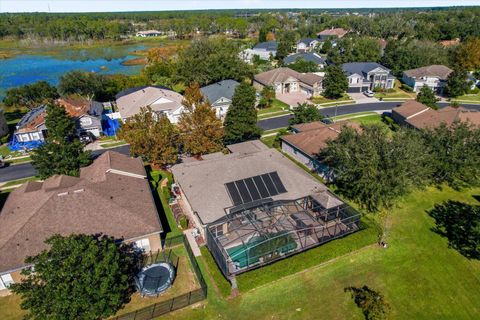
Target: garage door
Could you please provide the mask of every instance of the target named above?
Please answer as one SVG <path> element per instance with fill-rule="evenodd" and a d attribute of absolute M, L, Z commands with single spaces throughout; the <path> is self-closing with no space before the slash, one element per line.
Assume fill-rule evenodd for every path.
<path fill-rule="evenodd" d="M 361 87 L 349 87 L 347 91 L 349 93 L 360 93 L 361 91 Z"/>

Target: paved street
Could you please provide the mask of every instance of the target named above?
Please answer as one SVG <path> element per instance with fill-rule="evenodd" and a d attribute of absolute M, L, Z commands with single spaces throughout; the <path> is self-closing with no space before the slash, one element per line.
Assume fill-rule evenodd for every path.
<path fill-rule="evenodd" d="M 327 117 L 332 117 L 336 115 L 343 115 L 361 112 L 390 110 L 394 107 L 398 106 L 401 102 L 383 102 L 379 103 L 367 103 L 325 108 L 318 110 L 321 114 Z M 0 182 L 5 182 L 30 177 L 35 175 L 36 171 L 30 163 L 24 163 L 26 164 L 13 165 L 0 169 Z M 292 115 L 288 115 L 259 121 L 258 124 L 262 129 L 267 130 L 275 129 L 288 126 L 288 120 Z M 97 150 L 93 152 L 93 156 L 95 157 L 108 150 L 116 151 L 125 154 L 129 154 L 129 146 L 122 146 L 116 148 L 101 150 Z M 471 109 L 480 110 L 480 105 L 461 104 L 465 107 Z M 442 103 L 444 102 L 438 104 L 441 108 L 450 105 L 447 103 Z"/>

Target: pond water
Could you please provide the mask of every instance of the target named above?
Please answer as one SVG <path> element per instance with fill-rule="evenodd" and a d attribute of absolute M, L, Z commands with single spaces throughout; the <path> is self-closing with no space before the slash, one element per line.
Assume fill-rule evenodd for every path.
<path fill-rule="evenodd" d="M 69 71 L 76 70 L 80 70 L 105 74 L 109 74 L 120 73 L 129 75 L 139 73 L 143 66 L 123 66 L 122 62 L 139 57 L 132 54 L 133 52 L 146 49 L 145 45 L 132 45 L 130 46 L 124 46 L 75 50 L 63 50 L 59 53 L 48 52 L 47 50 L 39 51 L 32 54 L 21 54 L 8 59 L 0 60 L 0 99 L 4 99 L 3 98 L 7 89 L 43 80 L 57 86 L 60 76 Z"/>

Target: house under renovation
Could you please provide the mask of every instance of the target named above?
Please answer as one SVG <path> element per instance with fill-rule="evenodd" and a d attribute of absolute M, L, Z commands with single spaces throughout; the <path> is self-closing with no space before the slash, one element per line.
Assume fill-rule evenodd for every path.
<path fill-rule="evenodd" d="M 197 226 L 224 275 L 228 277 L 259 267 L 359 230 L 360 214 L 337 197 L 322 184 L 275 149 L 269 149 L 258 140 L 228 146 L 231 153 L 225 155 L 221 153 L 209 155 L 202 160 L 188 159 L 172 168 L 181 198 L 183 208 L 187 215 Z"/>

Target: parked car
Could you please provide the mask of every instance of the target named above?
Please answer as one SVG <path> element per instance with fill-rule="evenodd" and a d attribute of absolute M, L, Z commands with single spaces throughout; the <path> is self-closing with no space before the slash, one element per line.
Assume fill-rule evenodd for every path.
<path fill-rule="evenodd" d="M 368 90 L 364 92 L 364 95 L 368 97 L 372 97 L 374 96 L 374 92 L 370 90 Z"/>
<path fill-rule="evenodd" d="M 90 143 L 94 141 L 95 141 L 95 136 L 90 132 L 83 132 L 79 134 L 79 138 L 81 143 L 85 144 L 85 145 Z"/>

